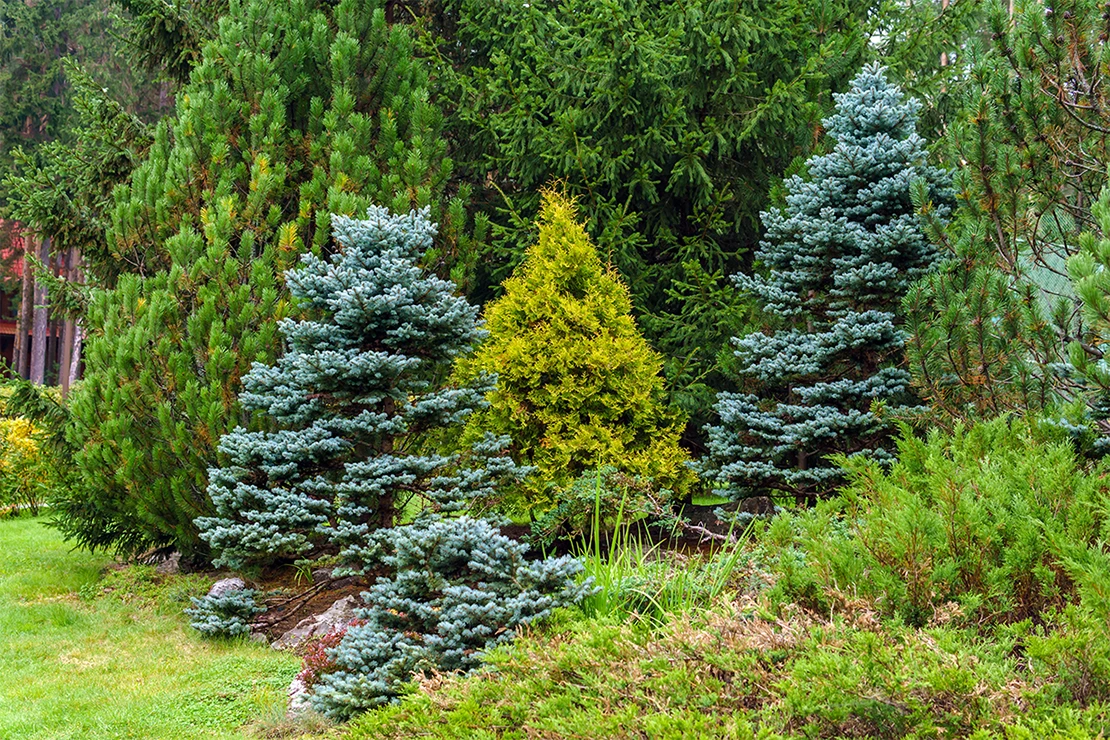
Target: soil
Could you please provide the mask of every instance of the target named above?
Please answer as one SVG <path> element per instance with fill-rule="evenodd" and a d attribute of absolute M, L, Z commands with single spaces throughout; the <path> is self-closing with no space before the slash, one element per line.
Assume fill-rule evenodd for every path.
<path fill-rule="evenodd" d="M 302 586 L 299 591 L 289 595 L 271 597 L 262 602 L 268 609 L 256 621 L 256 632 L 262 632 L 272 642 L 297 625 L 300 621 L 327 611 L 336 601 L 351 595 L 358 596 L 371 585 L 372 579 L 357 578 L 344 578 L 319 583 L 307 588 Z"/>

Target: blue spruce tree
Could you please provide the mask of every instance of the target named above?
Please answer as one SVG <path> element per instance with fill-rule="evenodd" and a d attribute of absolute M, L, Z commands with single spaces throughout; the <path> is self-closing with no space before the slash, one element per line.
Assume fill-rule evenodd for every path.
<path fill-rule="evenodd" d="M 287 285 L 310 317 L 280 322 L 287 350 L 275 365 L 255 365 L 244 378 L 243 407 L 272 417 L 274 429 L 254 432 L 239 428 L 221 438 L 219 448 L 230 464 L 210 471 L 209 493 L 218 514 L 195 522 L 221 564 L 233 567 L 310 554 L 319 545 L 337 546 L 349 565 L 379 572 L 378 582 L 365 593 L 364 624 L 350 627 L 337 647 L 328 651 L 336 667 L 313 688 L 313 705 L 330 715 L 343 718 L 396 697 L 416 671 L 471 669 L 485 649 L 512 638 L 517 627 L 579 600 L 593 589 L 589 581 L 575 579 L 583 567 L 570 557 L 528 561 L 525 546 L 506 537 L 487 521 L 454 515 L 474 496 L 490 498 L 499 484 L 517 481 L 530 470 L 516 466 L 506 451 L 509 439 L 486 434 L 461 452 L 441 453 L 431 441 L 437 431 L 461 426 L 493 387 L 488 375 L 471 387 L 447 385 L 453 361 L 484 335 L 475 308 L 455 294 L 453 284 L 423 271 L 417 261 L 430 249 L 436 228 L 424 210 L 400 217 L 373 206 L 364 221 L 333 215 L 332 228 L 341 249 L 327 261 L 306 254 L 302 267 L 286 274 Z M 195 625 L 206 631 L 241 632 L 250 615 L 241 599 L 196 603 Z M 402 521 L 418 510 L 413 523 Z"/>
<path fill-rule="evenodd" d="M 307 555 L 320 545 L 338 546 L 345 561 L 357 568 L 373 560 L 378 547 L 376 532 L 391 527 L 406 508 L 435 512 L 459 510 L 473 496 L 488 496 L 502 479 L 515 479 L 521 472 L 504 451 L 509 440 L 486 435 L 469 449 L 448 455 L 427 448 L 427 434 L 463 422 L 492 386 L 486 379 L 469 388 L 446 385 L 452 362 L 484 335 L 477 318 L 478 309 L 456 295 L 453 284 L 422 270 L 417 261 L 431 247 L 436 228 L 424 210 L 399 217 L 373 206 L 364 221 L 333 215 L 333 232 L 342 249 L 328 260 L 306 254 L 301 267 L 285 274 L 288 287 L 310 318 L 280 322 L 287 351 L 274 365 L 255 365 L 245 377 L 240 401 L 247 411 L 266 413 L 275 423 L 271 430 L 250 432 L 241 427 L 222 437 L 219 448 L 229 464 L 210 471 L 209 492 L 217 515 L 196 519 L 202 536 L 212 547 L 216 563 L 233 567 Z"/>
<path fill-rule="evenodd" d="M 762 214 L 767 234 L 756 257 L 770 269 L 766 277 L 736 276 L 740 286 L 762 299 L 766 311 L 780 318 L 785 328 L 770 335 L 759 333 L 733 339 L 744 392 L 719 394 L 716 409 L 721 424 L 708 427 L 710 453 L 704 471 L 713 483 L 732 498 L 779 493 L 804 501 L 829 493 L 839 480 L 839 469 L 826 459 L 831 454 L 883 456 L 890 425 L 883 413 L 914 403 L 903 353 L 904 337 L 896 311 L 909 286 L 932 268 L 938 255 L 921 231 L 910 194 L 914 187 L 942 219 L 948 213 L 952 196 L 947 173 L 926 164 L 925 142 L 915 131 L 920 104 L 887 80 L 880 65 L 869 65 L 858 74 L 848 92 L 836 96 L 836 112 L 823 123 L 836 144 L 830 152 L 807 161 L 808 181 L 796 176 L 787 181 L 786 207 Z"/>
<path fill-rule="evenodd" d="M 526 559 L 527 546 L 505 537 L 484 520 L 465 517 L 433 518 L 384 532 L 382 564 L 389 573 L 363 594 L 367 606 L 357 612 L 366 623 L 350 627 L 337 647 L 329 651 L 337 670 L 325 674 L 313 690 L 312 703 L 320 712 L 343 720 L 360 711 L 394 700 L 417 672 L 468 670 L 477 666 L 484 651 L 513 638 L 517 627 L 547 616 L 553 609 L 575 603 L 593 591 L 592 580 L 575 580 L 583 565 L 568 556 L 538 560 Z"/>

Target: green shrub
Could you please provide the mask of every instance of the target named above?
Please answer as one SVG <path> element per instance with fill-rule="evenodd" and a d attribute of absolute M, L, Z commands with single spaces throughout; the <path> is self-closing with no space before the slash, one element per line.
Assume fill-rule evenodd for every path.
<path fill-rule="evenodd" d="M 1080 462 L 1070 442 L 1055 427 L 1035 421 L 999 419 L 946 434 L 933 430 L 924 441 L 903 428 L 897 462 L 889 469 L 873 462 L 840 458 L 850 479 L 840 498 L 792 518 L 783 518 L 769 526 L 765 544 L 774 550 L 778 597 L 821 608 L 844 604 L 859 596 L 872 600 L 885 614 L 898 615 L 911 624 L 927 624 L 941 608 L 954 608 L 969 621 L 980 625 L 1044 620 L 1069 604 L 1082 604 L 1085 610 L 1106 615 L 1110 588 L 1110 561 L 1099 545 L 1110 535 L 1110 490 L 1105 465 Z"/>
<path fill-rule="evenodd" d="M 490 335 L 473 358 L 462 361 L 460 371 L 467 378 L 486 371 L 497 375 L 498 387 L 487 395 L 490 407 L 473 415 L 467 429 L 471 437 L 490 432 L 511 436 L 516 460 L 537 470 L 522 484 L 510 488 L 497 503 L 509 513 L 548 511 L 559 504 L 558 492 L 571 489 L 572 482 L 586 471 L 606 464 L 675 492 L 685 489 L 690 477 L 685 467 L 686 454 L 678 444 L 683 419 L 665 407 L 661 357 L 642 338 L 634 322 L 628 290 L 611 268 L 604 265 L 576 217 L 574 205 L 565 197 L 549 192 L 545 197 L 540 219 L 538 243 L 530 248 L 525 261 L 504 284 L 505 294 L 487 306 L 485 318 Z"/>
<path fill-rule="evenodd" d="M 64 472 L 44 437 L 48 432 L 33 420 L 21 415 L 19 405 L 11 402 L 16 389 L 12 386 L 0 387 L 0 514 L 18 514 L 25 511 L 37 516 L 41 506 L 48 503 L 61 490 Z M 43 395 L 53 402 L 57 402 L 57 391 L 42 390 Z"/>

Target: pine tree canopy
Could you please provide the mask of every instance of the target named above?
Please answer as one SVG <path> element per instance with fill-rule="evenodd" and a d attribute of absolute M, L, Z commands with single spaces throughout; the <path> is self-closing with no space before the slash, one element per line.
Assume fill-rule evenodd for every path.
<path fill-rule="evenodd" d="M 401 212 L 428 205 L 445 216 L 436 247 L 448 249 L 460 233 L 464 217 L 460 203 L 447 204 L 444 189 L 451 169 L 440 133 L 442 116 L 429 99 L 426 69 L 414 53 L 410 29 L 387 22 L 382 0 L 294 1 L 234 0 L 177 96 L 176 115 L 157 126 L 147 157 L 115 193 L 103 260 L 88 268 L 100 277 L 88 301 L 86 380 L 73 399 L 71 432 L 81 484 L 94 504 L 59 516 L 64 532 L 117 532 L 119 521 L 127 521 L 128 539 L 114 534 L 98 545 L 140 547 L 173 541 L 188 552 L 204 549 L 192 521 L 213 511 L 206 491 L 219 437 L 252 419 L 237 401 L 242 377 L 255 361 L 269 362 L 281 347 L 276 323 L 289 312 L 289 298 L 282 276 L 302 253 L 328 251 L 331 215 L 363 213 L 372 201 Z"/>
<path fill-rule="evenodd" d="M 936 251 L 919 228 L 910 189 L 923 180 L 931 205 L 943 219 L 951 197 L 945 173 L 926 164 L 925 143 L 914 130 L 920 106 L 888 81 L 881 66 L 869 65 L 853 81 L 850 91 L 836 96 L 836 110 L 824 123 L 835 144 L 828 154 L 809 159 L 807 180 L 795 175 L 787 181 L 786 207 L 763 214 L 767 232 L 757 257 L 770 269 L 766 277 L 737 276 L 739 284 L 760 298 L 789 327 L 771 335 L 756 333 L 734 340 L 742 378 L 750 392 L 720 394 L 717 407 L 721 423 L 709 429 L 711 458 L 704 468 L 713 484 L 735 497 L 777 491 L 807 497 L 829 493 L 841 474 L 826 458 L 834 453 L 882 456 L 889 423 L 872 405 L 894 408 L 914 403 L 903 358 L 904 337 L 897 314 L 902 295 L 935 264 Z"/>

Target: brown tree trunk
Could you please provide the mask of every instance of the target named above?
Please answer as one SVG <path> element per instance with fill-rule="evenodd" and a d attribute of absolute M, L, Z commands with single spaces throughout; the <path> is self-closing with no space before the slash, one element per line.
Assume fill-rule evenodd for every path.
<path fill-rule="evenodd" d="M 29 337 L 33 307 L 33 299 L 34 281 L 29 258 L 33 252 L 33 239 L 29 234 L 23 237 L 24 249 L 22 272 L 21 299 L 17 318 L 16 343 L 13 361 L 14 371 L 20 378 L 27 379 L 29 375 L 30 353 L 30 344 Z"/>
<path fill-rule="evenodd" d="M 33 383 L 40 385 L 44 384 L 46 371 L 48 320 L 48 298 L 45 285 L 42 281 L 35 281 L 32 329 L 30 369 L 28 379 Z M 38 256 L 41 263 L 45 265 L 49 265 L 49 257 L 50 241 L 49 237 L 44 237 L 40 243 Z"/>
<path fill-rule="evenodd" d="M 806 451 L 803 449 L 799 449 L 797 453 L 797 466 L 799 470 L 806 470 L 808 461 Z M 809 499 L 805 494 L 798 492 L 795 496 L 795 502 L 798 507 L 805 507 L 809 503 Z"/>

